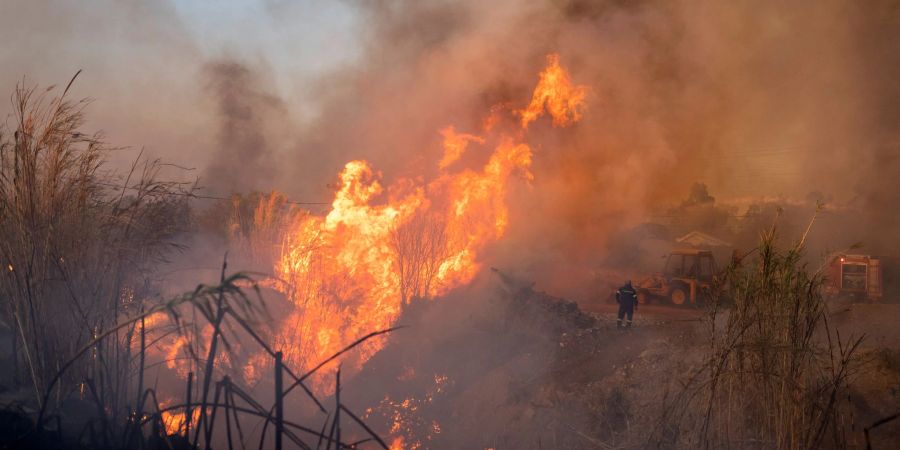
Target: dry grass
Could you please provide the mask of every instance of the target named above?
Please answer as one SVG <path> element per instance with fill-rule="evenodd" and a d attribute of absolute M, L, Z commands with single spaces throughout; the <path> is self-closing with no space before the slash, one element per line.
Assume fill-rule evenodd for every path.
<path fill-rule="evenodd" d="M 50 96 L 54 91 L 18 86 L 12 98 L 14 113 L 13 121 L 0 129 L 0 237 L 2 319 L 14 331 L 17 379 L 31 386 L 37 406 L 43 406 L 43 394 L 60 367 L 79 349 L 117 323 L 122 316 L 135 315 L 141 308 L 139 299 L 152 295 L 151 268 L 176 247 L 174 239 L 187 221 L 186 185 L 158 180 L 162 164 L 138 158 L 127 174 L 108 173 L 103 165 L 109 148 L 100 135 L 81 132 L 87 101 L 68 101 L 65 90 L 60 96 Z M 131 359 L 128 342 L 133 333 L 126 329 L 92 348 L 92 356 L 78 363 L 57 385 L 49 401 L 58 402 L 74 390 L 83 388 L 83 380 L 92 379 L 103 401 L 120 408 L 128 397 L 127 374 Z"/>
<path fill-rule="evenodd" d="M 278 259 L 287 233 L 298 226 L 309 217 L 309 212 L 290 203 L 284 194 L 277 192 L 269 193 L 252 193 L 248 195 L 233 195 L 228 205 L 218 205 L 228 207 L 227 228 L 226 232 L 229 248 L 255 264 L 268 267 Z"/>
<path fill-rule="evenodd" d="M 191 185 L 160 180 L 161 163 L 138 158 L 127 173 L 120 175 L 106 171 L 104 164 L 109 149 L 99 134 L 87 135 L 81 131 L 87 101 L 69 101 L 65 93 L 51 98 L 52 88 L 45 91 L 19 86 L 13 96 L 14 124 L 0 128 L 0 303 L 0 316 L 14 332 L 17 382 L 34 393 L 11 417 L 29 422 L 33 411 L 36 420 L 15 436 L 0 435 L 0 446 L 38 448 L 65 445 L 75 448 L 161 448 L 210 446 L 215 426 L 224 421 L 229 449 L 236 434 L 242 447 L 246 445 L 239 416 L 255 418 L 276 429 L 276 440 L 286 437 L 300 448 L 311 448 L 307 441 L 317 440 L 335 448 L 351 446 L 342 440 L 342 423 L 354 423 L 382 448 L 388 447 L 337 397 L 330 413 L 305 385 L 305 381 L 323 366 L 371 338 L 392 331 L 386 329 L 364 336 L 306 373 L 295 374 L 258 330 L 261 323 L 271 322 L 255 280 L 241 273 L 227 276 L 224 262 L 219 285 L 205 286 L 164 302 L 153 287 L 154 267 L 176 248 L 178 235 L 189 228 Z M 197 377 L 190 375 L 185 403 L 168 406 L 169 411 L 199 412 L 197 423 L 173 436 L 167 436 L 156 391 L 146 386 L 144 378 L 149 335 L 143 329 L 148 316 L 165 313 L 172 331 L 187 342 L 186 349 Z M 253 399 L 218 368 L 241 339 L 248 339 L 276 361 L 278 387 L 287 375 L 289 386 L 274 395 L 278 402 L 298 386 L 317 405 L 331 431 L 326 433 L 294 423 Z M 243 215 L 240 198 L 232 204 L 231 243 L 253 252 L 253 259 L 271 261 L 280 249 L 281 232 L 306 214 L 290 206 L 282 195 L 273 194 L 252 203 L 252 215 Z M 78 437 L 63 437 L 57 409 L 65 400 L 80 396 L 96 404 L 95 414 Z M 245 290 L 252 287 L 257 296 L 247 296 Z M 260 449 L 266 446 L 264 427 Z"/>
<path fill-rule="evenodd" d="M 809 271 L 802 262 L 803 250 L 802 242 L 783 250 L 778 249 L 774 228 L 763 235 L 755 257 L 743 264 L 734 262 L 719 282 L 718 293 L 708 312 L 708 347 L 705 362 L 686 382 L 683 388 L 665 408 L 660 425 L 649 441 L 659 445 L 692 448 L 845 448 L 849 443 L 848 431 L 851 421 L 844 402 L 837 401 L 845 395 L 856 365 L 855 354 L 862 337 L 846 339 L 830 327 L 821 291 L 823 280 L 821 273 Z"/>

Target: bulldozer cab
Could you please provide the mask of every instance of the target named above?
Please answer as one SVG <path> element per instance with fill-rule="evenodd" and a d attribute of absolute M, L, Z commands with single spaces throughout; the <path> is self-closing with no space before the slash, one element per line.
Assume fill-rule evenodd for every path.
<path fill-rule="evenodd" d="M 673 252 L 669 255 L 663 272 L 666 277 L 672 279 L 689 279 L 707 282 L 711 282 L 716 270 L 715 263 L 711 252 L 703 250 L 679 250 Z"/>
<path fill-rule="evenodd" d="M 637 287 L 639 302 L 644 303 L 654 299 L 664 299 L 675 305 L 698 304 L 702 297 L 709 292 L 717 269 L 712 252 L 708 250 L 690 249 L 672 251 L 668 256 L 662 273 L 651 276 L 641 281 Z"/>

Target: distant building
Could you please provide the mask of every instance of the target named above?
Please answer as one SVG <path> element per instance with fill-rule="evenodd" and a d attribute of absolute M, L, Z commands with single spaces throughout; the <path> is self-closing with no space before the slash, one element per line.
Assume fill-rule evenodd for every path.
<path fill-rule="evenodd" d="M 705 233 L 696 230 L 690 232 L 683 236 L 675 239 L 680 244 L 690 246 L 696 248 L 711 249 L 727 247 L 732 247 L 732 244 Z"/>

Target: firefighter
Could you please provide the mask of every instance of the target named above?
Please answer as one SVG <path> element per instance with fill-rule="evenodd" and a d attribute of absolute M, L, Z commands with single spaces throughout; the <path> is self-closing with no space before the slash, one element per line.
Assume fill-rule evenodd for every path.
<path fill-rule="evenodd" d="M 626 328 L 631 327 L 634 312 L 637 308 L 638 302 L 637 297 L 637 293 L 633 287 L 631 282 L 629 279 L 624 285 L 616 291 L 616 300 L 619 306 L 617 320 L 617 328 L 623 328 L 623 320 L 627 315 L 627 319 L 625 323 Z"/>

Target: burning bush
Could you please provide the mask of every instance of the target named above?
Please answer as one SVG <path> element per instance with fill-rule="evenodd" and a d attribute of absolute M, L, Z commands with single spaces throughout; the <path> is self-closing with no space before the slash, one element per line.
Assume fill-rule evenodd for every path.
<path fill-rule="evenodd" d="M 243 289 L 260 290 L 253 279 L 241 273 L 228 276 L 223 263 L 219 285 L 203 286 L 164 302 L 159 300 L 152 282 L 155 266 L 178 246 L 176 237 L 188 228 L 190 185 L 160 180 L 161 163 L 137 159 L 129 172 L 121 176 L 104 170 L 104 157 L 109 149 L 99 134 L 87 135 L 80 131 L 87 102 L 66 100 L 67 90 L 53 99 L 33 88 L 19 87 L 14 94 L 15 127 L 0 129 L 0 242 L 2 318 L 13 331 L 13 361 L 33 396 L 3 407 L 8 434 L 0 435 L 0 446 L 11 448 L 85 447 L 92 448 L 154 448 L 211 445 L 218 407 L 225 410 L 228 442 L 232 439 L 231 419 L 240 430 L 238 412 L 272 423 L 276 442 L 283 436 L 306 448 L 296 433 L 312 430 L 284 419 L 282 407 L 265 408 L 226 375 L 218 379 L 241 338 L 248 337 L 276 363 L 277 406 L 295 387 L 313 396 L 303 382 L 320 367 L 379 333 L 372 333 L 342 347 L 325 362 L 298 375 L 280 362 L 281 358 L 253 327 L 270 319 L 260 297 L 250 298 Z M 186 401 L 178 402 L 145 384 L 150 346 L 172 337 L 178 344 L 173 353 L 185 353 L 193 372 L 188 376 Z M 284 198 L 273 194 L 256 207 L 250 234 L 232 230 L 238 241 L 270 257 L 280 249 L 268 247 L 285 228 Z M 338 398 L 332 415 L 313 397 L 316 404 L 333 426 L 330 434 L 312 432 L 313 438 L 350 447 L 341 437 L 341 414 L 362 423 Z M 281 385 L 283 374 L 289 375 L 288 386 Z"/>
<path fill-rule="evenodd" d="M 556 55 L 550 55 L 527 107 L 519 110 L 504 104 L 488 110 L 478 135 L 457 132 L 452 126 L 437 130 L 443 137 L 443 157 L 436 162 L 437 174 L 432 180 L 403 178 L 386 182 L 381 173 L 365 160 L 348 161 L 340 173 L 330 210 L 320 216 L 294 208 L 278 193 L 234 200 L 231 219 L 230 242 L 258 259 L 271 258 L 275 276 L 268 284 L 282 292 L 291 304 L 274 339 L 285 352 L 286 361 L 306 369 L 370 330 L 390 328 L 405 306 L 417 299 L 430 299 L 471 281 L 481 267 L 485 250 L 505 235 L 509 226 L 508 192 L 517 180 L 532 181 L 532 151 L 526 135 L 528 124 L 547 114 L 555 126 L 565 126 L 580 120 L 587 88 L 573 84 Z M 345 360 L 345 373 L 351 377 L 385 342 L 373 338 Z M 311 381 L 323 393 L 332 388 L 324 376 Z M 465 157 L 480 152 L 477 166 Z M 247 373 L 260 373 L 260 367 L 252 367 Z"/>

